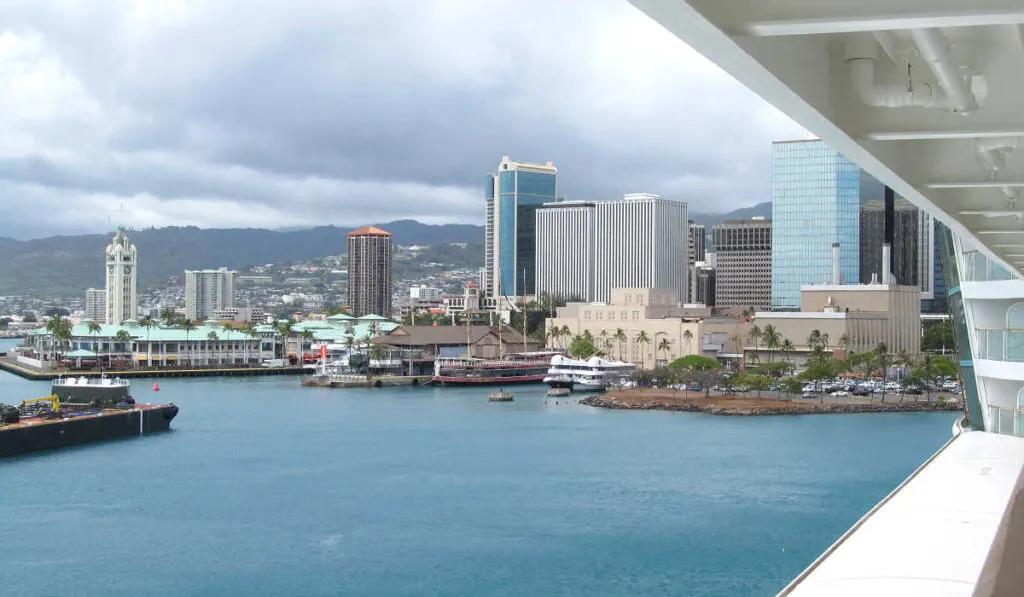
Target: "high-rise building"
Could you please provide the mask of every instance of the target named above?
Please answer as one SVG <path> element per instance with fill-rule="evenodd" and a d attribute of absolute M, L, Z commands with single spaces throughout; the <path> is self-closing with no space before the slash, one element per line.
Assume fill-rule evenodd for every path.
<path fill-rule="evenodd" d="M 132 244 L 124 227 L 120 227 L 106 251 L 106 284 L 105 288 L 106 300 L 106 309 L 105 324 L 118 325 L 125 321 L 137 319 L 137 276 L 138 254 L 136 246 Z"/>
<path fill-rule="evenodd" d="M 762 217 L 748 220 L 730 220 L 714 226 L 712 232 L 716 258 L 715 277 L 715 306 L 728 308 L 732 307 L 753 308 L 757 310 L 765 310 L 773 303 L 773 222 Z"/>
<path fill-rule="evenodd" d="M 696 224 L 693 220 L 689 220 L 688 225 L 689 242 L 688 247 L 689 262 L 691 265 L 705 260 L 707 231 L 705 225 L 701 224 Z"/>
<path fill-rule="evenodd" d="M 186 318 L 199 323 L 214 317 L 219 313 L 234 307 L 234 279 L 236 272 L 223 267 L 218 269 L 196 270 L 185 270 L 185 288 Z"/>
<path fill-rule="evenodd" d="M 390 318 L 392 307 L 392 279 L 393 259 L 392 234 L 371 225 L 351 232 L 347 235 L 348 253 L 348 290 L 347 299 L 354 316 L 358 317 L 372 314 Z"/>
<path fill-rule="evenodd" d="M 95 322 L 105 322 L 107 313 L 106 304 L 106 289 L 89 288 L 86 292 L 85 301 L 85 317 Z"/>
<path fill-rule="evenodd" d="M 596 231 L 595 224 L 597 202 L 566 201 L 548 204 L 536 211 L 537 223 L 536 290 L 540 293 L 546 293 L 568 300 L 595 301 L 595 253 Z"/>
<path fill-rule="evenodd" d="M 703 304 L 709 307 L 716 307 L 716 280 L 717 274 L 715 268 L 708 266 L 704 261 L 694 264 L 692 269 L 691 286 L 691 299 L 696 303 Z"/>
<path fill-rule="evenodd" d="M 537 211 L 537 291 L 564 297 L 579 297 L 586 301 L 606 301 L 610 299 L 612 288 L 645 288 L 672 289 L 684 303 L 689 295 L 689 273 L 687 249 L 688 236 L 679 233 L 686 229 L 687 204 L 648 194 L 627 194 L 621 200 L 602 202 L 562 202 L 545 205 Z"/>
<path fill-rule="evenodd" d="M 838 242 L 843 248 L 840 267 L 843 283 L 868 283 L 882 276 L 882 246 L 887 236 L 891 241 L 891 272 L 899 284 L 921 287 L 922 301 L 934 298 L 935 278 L 935 258 L 934 225 L 929 216 L 898 196 L 886 201 L 884 185 L 863 171 L 854 163 L 819 140 L 779 141 L 773 144 L 773 209 L 772 308 L 779 310 L 799 310 L 801 286 L 821 283 L 831 276 L 831 245 Z"/>
<path fill-rule="evenodd" d="M 535 295 L 536 265 L 536 211 L 540 206 L 557 200 L 557 169 L 551 161 L 543 165 L 513 161 L 505 155 L 500 163 L 497 172 L 490 175 L 487 184 L 485 207 L 485 267 L 491 276 L 484 291 L 489 295 Z"/>

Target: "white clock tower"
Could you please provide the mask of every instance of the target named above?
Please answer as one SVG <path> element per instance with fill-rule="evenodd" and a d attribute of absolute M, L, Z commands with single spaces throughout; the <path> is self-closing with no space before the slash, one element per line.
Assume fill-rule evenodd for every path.
<path fill-rule="evenodd" d="M 119 227 L 118 231 L 106 251 L 106 324 L 118 325 L 127 320 L 137 320 L 137 268 L 138 258 L 136 246 L 132 244 L 124 227 Z"/>

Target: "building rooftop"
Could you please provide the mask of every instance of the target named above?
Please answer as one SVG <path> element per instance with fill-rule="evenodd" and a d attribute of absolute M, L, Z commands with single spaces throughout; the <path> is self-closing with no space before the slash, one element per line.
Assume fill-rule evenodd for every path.
<path fill-rule="evenodd" d="M 389 334 L 373 339 L 371 342 L 395 346 L 452 345 L 458 345 L 465 346 L 468 342 L 475 345 L 485 335 L 498 333 L 498 326 L 480 325 L 473 325 L 468 332 L 465 326 L 398 326 Z M 506 344 L 523 344 L 523 337 L 520 332 L 508 326 L 503 326 L 501 330 L 502 342 Z M 535 340 L 527 339 L 527 345 L 533 345 L 538 344 Z"/>
<path fill-rule="evenodd" d="M 347 236 L 391 236 L 391 233 L 374 226 L 366 226 L 349 232 Z"/>

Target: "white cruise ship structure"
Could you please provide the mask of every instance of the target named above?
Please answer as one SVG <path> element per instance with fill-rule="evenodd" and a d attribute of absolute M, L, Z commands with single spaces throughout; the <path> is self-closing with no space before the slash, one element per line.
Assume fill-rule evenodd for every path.
<path fill-rule="evenodd" d="M 1024 363 L 1024 152 L 1024 0 L 727 0 L 629 0 L 633 5 L 831 147 L 943 225 L 937 236 L 963 380 L 965 411 L 953 430 L 953 438 L 779 593 L 798 596 L 899 595 L 985 596 L 1024 594 Z"/>
<path fill-rule="evenodd" d="M 577 360 L 559 355 L 552 357 L 550 369 L 543 381 L 551 387 L 568 389 L 576 391 L 599 391 L 604 389 L 609 385 L 632 373 L 635 369 L 635 365 L 619 361 L 609 361 L 597 356 L 593 356 L 586 360 Z"/>

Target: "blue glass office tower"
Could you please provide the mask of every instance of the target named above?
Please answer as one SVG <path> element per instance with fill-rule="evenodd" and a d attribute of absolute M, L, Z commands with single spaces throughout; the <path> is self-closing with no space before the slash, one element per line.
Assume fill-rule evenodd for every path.
<path fill-rule="evenodd" d="M 892 244 L 890 271 L 899 284 L 921 287 L 923 310 L 944 309 L 945 301 L 935 299 L 934 291 L 937 280 L 934 223 L 930 216 L 897 195 L 887 205 L 884 185 L 845 157 L 818 140 L 777 142 L 773 146 L 773 216 L 772 309 L 794 310 L 799 308 L 801 285 L 823 283 L 831 277 L 831 243 L 838 242 L 841 248 L 841 273 L 846 283 L 868 283 L 882 280 L 882 247 L 888 234 Z"/>
<path fill-rule="evenodd" d="M 777 310 L 800 310 L 800 286 L 829 281 L 832 269 L 832 244 L 839 242 L 841 250 L 840 272 L 844 280 L 851 283 L 859 281 L 860 272 L 860 167 L 819 140 L 777 142 L 773 144 L 772 265 L 772 309 Z"/>
<path fill-rule="evenodd" d="M 507 156 L 502 158 L 497 172 L 489 176 L 485 199 L 485 266 L 487 281 L 485 290 L 488 295 L 520 296 L 535 294 L 536 264 L 536 210 L 543 205 L 557 200 L 557 169 L 551 161 L 543 165 L 511 161 Z"/>

